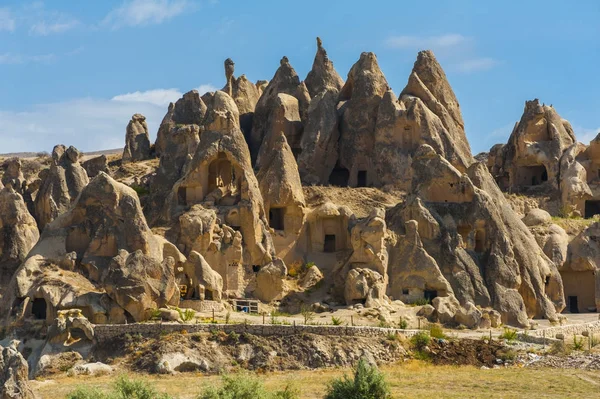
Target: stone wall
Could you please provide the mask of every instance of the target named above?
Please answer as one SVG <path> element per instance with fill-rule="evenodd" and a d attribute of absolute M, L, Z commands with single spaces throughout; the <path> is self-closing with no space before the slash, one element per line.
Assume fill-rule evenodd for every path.
<path fill-rule="evenodd" d="M 283 325 L 257 324 L 191 324 L 169 323 L 135 323 L 137 324 L 113 325 L 104 324 L 94 326 L 95 336 L 98 343 L 108 342 L 125 334 L 140 334 L 144 336 L 157 336 L 161 334 L 178 332 L 184 330 L 188 333 L 218 331 L 242 333 L 265 336 L 276 335 L 281 335 L 285 336 L 306 333 L 329 336 L 385 337 L 390 334 L 397 333 L 409 338 L 420 332 L 429 333 L 424 330 L 404 330 L 400 329 L 359 326 L 354 327 L 344 326 Z"/>
<path fill-rule="evenodd" d="M 583 332 L 587 331 L 591 335 L 600 333 L 600 320 L 594 322 L 561 326 L 547 328 L 538 330 L 528 331 L 527 336 L 538 337 L 554 338 L 558 334 L 563 334 L 566 338 L 575 335 L 582 335 Z M 525 335 L 524 333 L 519 335 Z"/>

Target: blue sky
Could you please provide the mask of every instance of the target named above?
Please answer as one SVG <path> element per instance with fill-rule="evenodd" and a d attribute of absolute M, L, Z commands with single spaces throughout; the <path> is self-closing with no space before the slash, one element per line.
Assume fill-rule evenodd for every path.
<path fill-rule="evenodd" d="M 316 48 L 315 37 L 319 35 L 342 78 L 363 51 L 374 51 L 389 82 L 397 94 L 403 89 L 419 49 L 432 49 L 443 66 L 460 102 L 473 154 L 488 150 L 493 144 L 506 141 L 515 122 L 520 118 L 526 100 L 536 98 L 555 107 L 562 117 L 572 122 L 579 140 L 587 144 L 600 128 L 600 1 L 567 1 L 387 1 L 319 0 L 287 1 L 263 0 L 105 0 L 101 1 L 49 0 L 44 1 L 0 0 L 0 153 L 19 151 L 50 151 L 54 144 L 63 143 L 85 151 L 123 147 L 126 126 L 133 112 L 146 114 L 153 138 L 169 103 L 191 88 L 206 90 L 224 86 L 223 60 L 230 56 L 236 63 L 236 75 L 246 74 L 251 80 L 271 79 L 284 54 L 303 79 L 311 67 Z"/>

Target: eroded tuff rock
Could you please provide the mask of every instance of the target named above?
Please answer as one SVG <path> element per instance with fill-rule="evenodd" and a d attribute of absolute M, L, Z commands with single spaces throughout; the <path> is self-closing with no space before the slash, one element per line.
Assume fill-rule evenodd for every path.
<path fill-rule="evenodd" d="M 304 81 L 312 99 L 323 91 L 332 91 L 339 92 L 342 88 L 344 84 L 343 80 L 335 69 L 333 63 L 329 58 L 325 49 L 323 48 L 321 39 L 317 37 L 317 52 L 315 56 L 312 68 Z"/>
<path fill-rule="evenodd" d="M 39 239 L 39 231 L 35 220 L 30 214 L 24 201 L 22 196 L 18 193 L 10 185 L 3 188 L 0 185 L 0 287 L 0 294 L 1 293 L 15 271 Z"/>
<path fill-rule="evenodd" d="M 269 224 L 273 229 L 292 234 L 298 234 L 302 228 L 304 215 L 305 200 L 296 163 L 290 147 L 283 132 L 279 132 L 273 139 L 268 153 L 265 152 L 263 165 L 257 175 L 262 196 L 264 200 L 265 212 L 269 220 Z"/>
<path fill-rule="evenodd" d="M 516 124 L 507 144 L 502 149 L 501 154 L 496 154 L 496 158 L 501 157 L 502 162 L 495 160 L 496 164 L 501 163 L 501 167 L 496 166 L 492 171 L 496 180 L 503 189 L 522 190 L 528 187 L 540 185 L 547 182 L 551 188 L 558 189 L 559 183 L 558 179 L 559 173 L 560 160 L 565 150 L 575 143 L 575 136 L 569 122 L 561 118 L 553 107 L 540 104 L 538 99 L 525 102 L 524 112 L 520 121 Z"/>
<path fill-rule="evenodd" d="M 238 229 L 243 237 L 244 255 L 249 257 L 247 264 L 262 265 L 270 263 L 274 255 L 273 245 L 268 230 L 261 193 L 251 165 L 250 154 L 239 125 L 239 113 L 233 99 L 221 90 L 215 93 L 196 152 L 187 172 L 174 186 L 167 201 L 168 207 L 168 218 L 172 219 L 184 213 L 195 204 L 201 204 L 206 207 L 215 209 L 222 223 Z"/>
<path fill-rule="evenodd" d="M 255 108 L 261 94 L 258 87 L 247 79 L 245 75 L 241 75 L 237 80 L 234 75 L 235 69 L 233 59 L 227 58 L 224 63 L 227 82 L 222 91 L 226 92 L 236 102 L 240 116 L 240 127 L 247 139 L 249 139 L 252 127 Z"/>
<path fill-rule="evenodd" d="M 253 161 L 255 160 L 265 137 L 271 129 L 272 120 L 271 115 L 274 110 L 281 106 L 278 94 L 285 94 L 295 98 L 298 103 L 298 112 L 303 122 L 310 103 L 310 96 L 306 87 L 290 64 L 287 57 L 283 57 L 280 62 L 280 66 L 272 79 L 262 93 L 256 106 L 253 121 L 252 131 L 249 142 L 249 146 Z"/>
<path fill-rule="evenodd" d="M 429 146 L 423 145 L 418 150 L 413 161 L 415 175 L 412 193 L 405 204 L 399 205 L 388 214 L 389 224 L 394 231 L 402 233 L 405 222 L 412 219 L 418 221 L 418 231 L 426 250 L 436 261 L 462 306 L 469 302 L 485 307 L 491 306 L 502 314 L 503 322 L 518 325 L 528 325 L 528 318 L 537 317 L 556 319 L 556 313 L 564 307 L 561 278 L 555 265 L 543 254 L 532 249 L 538 247 L 534 237 L 510 207 L 483 165 L 475 164 L 463 175 Z"/>
<path fill-rule="evenodd" d="M 166 302 L 177 304 L 179 296 L 178 288 L 174 281 L 174 268 L 185 260 L 176 247 L 160 237 L 153 234 L 145 221 L 137 195 L 134 190 L 117 182 L 102 172 L 85 187 L 71 209 L 49 224 L 23 264 L 18 268 L 6 290 L 6 299 L 0 306 L 4 317 L 10 319 L 27 317 L 54 320 L 58 310 L 75 307 L 82 309 L 83 314 L 93 323 L 124 322 L 126 318 L 137 321 L 145 320 L 145 309 L 159 307 Z"/>
<path fill-rule="evenodd" d="M 338 168 L 347 170 L 349 174 L 348 185 L 354 187 L 358 185 L 358 177 L 359 171 L 366 171 L 366 177 L 360 185 L 369 185 L 374 179 L 373 155 L 375 127 L 379 105 L 385 92 L 389 90 L 389 86 L 385 77 L 379 67 L 375 54 L 368 52 L 364 52 L 352 67 L 339 96 L 340 101 L 346 101 L 341 109 L 343 113 L 340 125 L 340 132 Z"/>
<path fill-rule="evenodd" d="M 109 173 L 108 162 L 106 155 L 100 155 L 100 156 L 92 158 L 82 163 L 83 168 L 85 169 L 89 178 L 91 179 L 97 176 L 100 172 Z"/>
<path fill-rule="evenodd" d="M 19 341 L 12 341 L 10 345 L 6 347 L 0 346 L 0 394 L 2 399 L 34 399 L 35 396 L 28 382 L 28 374 L 29 368 L 26 360 L 17 349 Z"/>
<path fill-rule="evenodd" d="M 22 163 L 20 159 L 15 157 L 16 158 L 11 158 L 5 161 L 3 165 L 4 169 L 4 173 L 0 182 L 5 186 L 9 186 L 22 195 L 26 190 L 26 186 L 27 182 L 22 171 Z"/>
<path fill-rule="evenodd" d="M 375 170 L 374 183 L 380 186 L 392 185 L 405 189 L 410 189 L 412 178 L 411 162 L 415 151 L 422 144 L 428 144 L 439 154 L 446 158 L 453 166 L 464 172 L 473 161 L 469 145 L 465 134 L 463 122 L 458 102 L 447 80 L 444 72 L 431 51 L 421 51 L 418 56 L 407 84 L 398 100 L 391 90 L 385 91 L 378 109 L 374 138 L 374 154 L 373 159 Z"/>
<path fill-rule="evenodd" d="M 192 251 L 183 267 L 183 271 L 186 285 L 191 288 L 186 292 L 186 298 L 208 299 L 217 301 L 221 301 L 223 290 L 223 279 L 221 275 L 213 270 L 204 257 L 197 252 Z"/>
<path fill-rule="evenodd" d="M 122 157 L 122 162 L 135 162 L 145 160 L 150 157 L 150 143 L 147 123 L 146 121 L 146 117 L 140 114 L 134 114 L 126 128 L 126 134 L 125 145 Z"/>
<path fill-rule="evenodd" d="M 73 202 L 88 183 L 89 179 L 85 170 L 79 162 L 82 154 L 74 147 L 67 148 L 63 145 L 58 145 L 54 147 L 52 154 L 52 163 L 48 172 L 42 182 L 34 203 L 35 215 L 40 230 L 44 229 L 46 225 L 52 221 L 61 214 L 67 211 Z"/>

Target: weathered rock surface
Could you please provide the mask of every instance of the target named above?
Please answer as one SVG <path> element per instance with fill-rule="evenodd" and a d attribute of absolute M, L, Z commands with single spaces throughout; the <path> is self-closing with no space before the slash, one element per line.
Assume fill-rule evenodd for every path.
<path fill-rule="evenodd" d="M 324 91 L 330 91 L 339 92 L 342 88 L 344 84 L 343 80 L 335 69 L 333 63 L 329 58 L 325 49 L 323 48 L 321 39 L 317 37 L 317 52 L 315 56 L 312 68 L 304 81 L 312 99 L 313 98 Z"/>
<path fill-rule="evenodd" d="M 83 168 L 85 169 L 89 178 L 91 179 L 97 176 L 100 172 L 109 173 L 108 163 L 106 155 L 100 155 L 100 156 L 92 158 L 82 163 Z"/>
<path fill-rule="evenodd" d="M 52 163 L 46 176 L 43 180 L 40 188 L 35 200 L 35 217 L 41 231 L 49 223 L 63 213 L 67 211 L 86 185 L 90 182 L 85 170 L 79 162 L 81 154 L 76 148 L 72 147 L 67 148 L 63 145 L 58 145 L 54 147 L 52 154 Z"/>
<path fill-rule="evenodd" d="M 150 143 L 147 123 L 145 116 L 138 114 L 134 114 L 127 126 L 125 144 L 122 157 L 122 163 L 141 161 L 150 158 Z"/>
<path fill-rule="evenodd" d="M 9 346 L 5 347 L 0 346 L 0 377 L 1 399 L 34 399 L 35 396 L 28 382 L 28 374 L 29 368 L 27 362 L 17 349 L 18 341 L 13 341 Z"/>
<path fill-rule="evenodd" d="M 260 300 L 267 303 L 272 301 L 281 299 L 286 291 L 285 278 L 287 274 L 287 269 L 284 263 L 279 259 L 273 260 L 273 262 L 263 266 L 257 274 L 256 281 L 256 288 L 253 294 Z"/>

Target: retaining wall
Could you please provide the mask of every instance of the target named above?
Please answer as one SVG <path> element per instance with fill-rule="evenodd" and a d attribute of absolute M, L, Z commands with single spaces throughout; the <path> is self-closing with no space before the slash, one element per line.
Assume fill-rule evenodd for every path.
<path fill-rule="evenodd" d="M 160 334 L 177 332 L 185 330 L 189 333 L 202 332 L 208 332 L 216 330 L 228 333 L 232 332 L 266 336 L 272 335 L 287 336 L 305 333 L 329 336 L 383 337 L 395 333 L 400 334 L 408 338 L 420 332 L 429 332 L 424 330 L 408 330 L 361 326 L 332 326 L 292 325 L 250 324 L 191 324 L 169 323 L 136 323 L 132 324 L 109 325 L 105 324 L 94 326 L 95 336 L 98 343 L 107 342 L 125 334 L 140 334 L 144 336 L 159 336 Z"/>
<path fill-rule="evenodd" d="M 600 321 L 594 321 L 594 322 L 561 326 L 547 328 L 538 330 L 528 331 L 526 335 L 537 337 L 555 338 L 556 334 L 562 334 L 565 336 L 582 335 L 583 332 L 587 331 L 591 335 L 600 333 Z"/>

